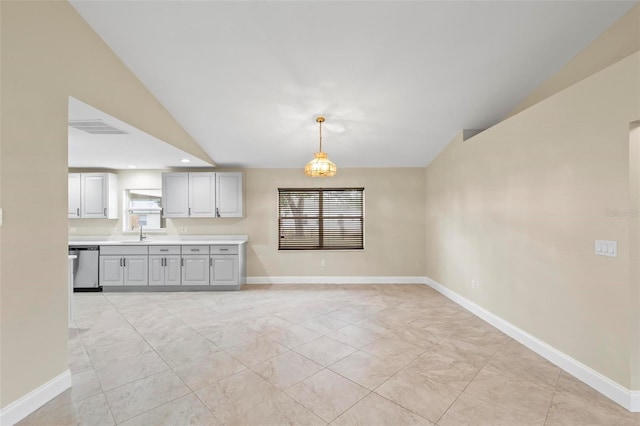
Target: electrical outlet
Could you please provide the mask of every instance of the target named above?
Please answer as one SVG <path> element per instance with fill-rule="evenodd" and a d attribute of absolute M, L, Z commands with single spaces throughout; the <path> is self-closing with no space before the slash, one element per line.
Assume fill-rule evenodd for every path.
<path fill-rule="evenodd" d="M 471 280 L 471 286 L 473 290 L 474 288 L 474 291 L 477 287 L 477 285 L 476 280 Z"/>
<path fill-rule="evenodd" d="M 2 210 L 0 207 L 0 226 L 2 225 L 3 213 L 2 215 Z"/>
<path fill-rule="evenodd" d="M 320 264 L 321 267 L 325 267 L 326 265 L 325 259 L 321 259 Z"/>
<path fill-rule="evenodd" d="M 188 228 L 186 227 L 181 227 L 181 232 L 185 233 L 186 232 L 188 231 Z"/>
<path fill-rule="evenodd" d="M 596 255 L 612 257 L 617 257 L 617 241 L 599 240 L 595 240 L 595 253 Z"/>

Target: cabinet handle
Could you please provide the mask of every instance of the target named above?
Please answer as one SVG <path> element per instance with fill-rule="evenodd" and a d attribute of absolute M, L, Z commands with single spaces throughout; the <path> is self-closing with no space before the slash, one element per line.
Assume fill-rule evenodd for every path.
<path fill-rule="evenodd" d="M 166 266 L 166 258 L 162 258 L 161 261 L 161 266 Z"/>
<path fill-rule="evenodd" d="M 167 252 L 170 250 L 168 249 L 161 249 L 159 251 L 163 252 Z"/>
<path fill-rule="evenodd" d="M 188 211 L 188 216 L 191 216 L 191 209 L 189 206 Z"/>
<path fill-rule="evenodd" d="M 122 267 L 123 266 L 122 263 L 122 258 L 120 258 L 119 261 L 119 266 Z"/>
<path fill-rule="evenodd" d="M 212 258 L 210 258 L 210 267 L 214 266 L 212 264 Z"/>
<path fill-rule="evenodd" d="M 80 208 L 77 208 L 77 215 L 79 218 L 80 214 Z"/>
<path fill-rule="evenodd" d="M 123 261 L 123 266 L 126 267 L 126 258 L 124 258 Z"/>
<path fill-rule="evenodd" d="M 189 250 L 198 252 L 201 250 L 199 249 L 193 249 L 193 248 Z"/>
<path fill-rule="evenodd" d="M 183 268 L 184 264 L 184 258 L 181 258 L 181 265 Z"/>
<path fill-rule="evenodd" d="M 230 249 L 226 248 L 220 248 L 219 251 L 227 251 Z"/>
<path fill-rule="evenodd" d="M 107 209 L 105 208 L 104 207 L 103 212 L 103 213 L 106 218 L 107 214 Z"/>
<path fill-rule="evenodd" d="M 220 217 L 220 215 L 219 208 L 216 208 L 216 217 Z"/>

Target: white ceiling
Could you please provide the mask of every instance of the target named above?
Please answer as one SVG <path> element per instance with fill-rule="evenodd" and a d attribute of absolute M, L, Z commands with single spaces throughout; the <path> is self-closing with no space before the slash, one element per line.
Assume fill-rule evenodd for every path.
<path fill-rule="evenodd" d="M 211 167 L 211 165 L 148 134 L 118 119 L 70 96 L 69 101 L 69 120 L 98 120 L 126 133 L 112 135 L 94 134 L 72 127 L 68 126 L 68 163 L 71 168 L 92 168 L 96 167 L 112 169 L 127 169 L 133 166 L 138 169 L 162 169 L 180 167 Z M 189 160 L 189 164 L 182 162 L 183 158 Z"/>
<path fill-rule="evenodd" d="M 342 1 L 259 1 L 71 1 L 74 7 L 219 166 L 270 167 L 303 167 L 318 147 L 316 116 L 325 115 L 323 147 L 338 167 L 425 166 L 462 129 L 486 128 L 498 122 L 522 100 L 637 2 L 601 1 Z"/>

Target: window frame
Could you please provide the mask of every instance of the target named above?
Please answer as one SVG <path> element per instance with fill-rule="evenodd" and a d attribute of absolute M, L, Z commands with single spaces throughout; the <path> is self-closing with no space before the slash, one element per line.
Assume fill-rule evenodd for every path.
<path fill-rule="evenodd" d="M 363 251 L 365 248 L 365 187 L 347 187 L 327 188 L 305 187 L 303 188 L 278 188 L 277 203 L 277 224 L 278 251 Z M 324 216 L 323 213 L 325 208 L 324 201 L 324 195 L 328 192 L 339 192 L 341 191 L 356 191 L 360 192 L 360 204 L 361 208 L 359 216 L 345 216 L 344 219 L 353 219 L 360 220 L 360 227 L 359 232 L 360 242 L 360 246 L 344 246 L 326 245 L 328 241 L 325 240 L 325 221 L 340 219 L 343 217 L 333 216 Z M 296 246 L 283 247 L 282 243 L 283 235 L 283 219 L 288 220 L 295 219 L 295 216 L 281 216 L 282 203 L 281 198 L 283 192 L 306 192 L 318 194 L 318 212 L 317 216 L 304 215 L 298 219 L 317 220 L 318 245 L 308 245 L 304 244 Z"/>
<path fill-rule="evenodd" d="M 139 227 L 132 228 L 132 215 L 141 213 L 134 213 L 135 210 L 145 211 L 146 209 L 142 208 L 138 209 L 132 209 L 130 203 L 132 199 L 131 192 L 142 191 L 158 191 L 160 195 L 154 196 L 160 198 L 160 204 L 162 199 L 162 188 L 149 188 L 146 187 L 142 188 L 127 188 L 123 189 L 122 202 L 122 211 L 123 215 L 122 226 L 122 234 L 139 233 Z M 165 234 L 167 230 L 166 220 L 162 215 L 162 207 L 157 212 L 149 210 L 148 214 L 159 214 L 160 226 L 159 228 L 151 228 L 147 225 L 143 226 L 144 233 L 150 233 Z"/>

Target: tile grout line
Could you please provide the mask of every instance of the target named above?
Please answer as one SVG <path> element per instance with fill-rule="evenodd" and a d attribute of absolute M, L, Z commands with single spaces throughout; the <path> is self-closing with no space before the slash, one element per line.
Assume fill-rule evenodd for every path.
<path fill-rule="evenodd" d="M 494 357 L 501 347 L 508 343 L 505 342 L 495 350 L 493 354 L 487 360 L 468 383 L 465 386 L 460 392 L 456 398 L 452 402 L 438 419 L 435 423 L 437 425 L 451 408 L 458 400 L 460 397 L 473 382 Z M 494 405 L 496 404 L 491 404 Z"/>
<path fill-rule="evenodd" d="M 548 418 L 552 408 L 553 404 L 553 400 L 555 399 L 557 392 L 558 385 L 562 374 L 562 370 L 558 370 L 558 377 L 556 378 L 556 382 L 553 391 L 552 398 L 551 398 L 549 403 L 549 407 L 545 416 L 543 426 L 547 424 Z"/>
<path fill-rule="evenodd" d="M 367 387 L 354 382 L 355 383 L 369 391 L 370 392 L 361 399 L 361 400 L 368 396 L 372 393 L 374 393 L 378 396 L 383 398 L 390 402 L 403 408 L 404 409 L 409 411 L 428 421 L 430 420 L 424 418 L 423 416 L 408 408 L 396 402 L 391 400 L 380 394 L 375 391 L 402 371 L 413 361 L 411 361 L 404 366 L 398 371 L 386 379 L 378 385 L 373 389 Z M 353 382 L 352 380 L 336 371 L 329 369 L 334 373 L 339 375 L 344 378 Z M 386 362 L 382 358 L 364 351 L 366 353 L 381 361 Z M 349 410 L 345 410 L 341 415 L 345 413 L 345 412 Z M 362 349 L 358 349 L 359 352 Z"/>
<path fill-rule="evenodd" d="M 327 370 L 332 373 L 337 375 L 354 384 L 366 390 L 368 392 L 360 398 L 346 409 L 344 410 L 334 418 L 331 420 L 326 422 L 327 424 L 331 423 L 354 406 L 363 399 L 373 392 L 369 389 L 338 373 L 331 370 L 326 365 L 323 369 L 312 375 L 287 388 L 287 390 L 303 382 L 309 378 L 321 373 L 323 371 Z M 303 402 L 299 401 L 294 397 L 287 393 L 287 395 L 306 408 L 310 411 L 312 411 L 311 408 L 306 406 Z M 319 414 L 316 416 L 320 418 Z"/>
<path fill-rule="evenodd" d="M 181 381 L 190 392 L 195 395 L 195 393 L 184 381 L 162 355 L 158 353 L 155 347 L 149 343 L 149 342 L 138 330 L 125 315 L 123 315 L 116 305 L 112 304 L 114 308 L 131 327 L 135 330 L 136 334 L 141 337 L 152 350 L 166 365 L 167 369 L 147 375 L 147 376 L 128 382 L 110 389 L 110 391 L 126 385 L 128 385 L 137 381 L 146 379 L 152 376 L 163 372 L 169 370 Z M 115 419 L 115 415 L 111 412 L 112 416 L 114 417 L 115 425 L 121 424 L 134 418 L 140 416 L 176 400 L 188 395 L 189 393 L 185 394 L 144 411 L 137 414 L 120 422 Z M 111 411 L 111 406 L 105 394 L 105 399 Z"/>
<path fill-rule="evenodd" d="M 83 346 L 85 346 L 85 350 L 87 351 L 87 355 L 92 366 L 93 371 L 96 376 L 96 380 L 97 380 L 99 385 L 102 392 L 102 395 L 106 403 L 109 410 L 109 414 L 111 415 L 114 425 L 117 425 L 118 423 L 113 412 L 112 407 L 107 397 L 103 387 L 102 383 L 97 375 L 95 366 L 91 357 L 88 350 L 87 350 L 83 339 Z M 118 313 L 122 318 L 122 315 L 112 302 L 106 298 L 107 297 L 102 296 Z"/>

